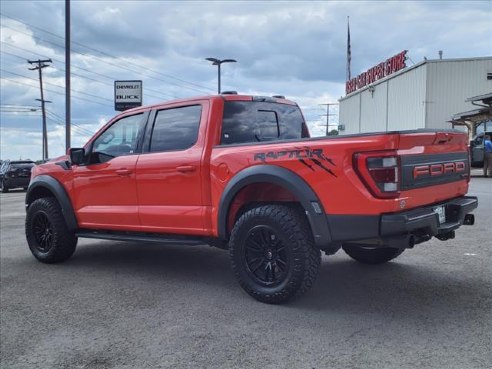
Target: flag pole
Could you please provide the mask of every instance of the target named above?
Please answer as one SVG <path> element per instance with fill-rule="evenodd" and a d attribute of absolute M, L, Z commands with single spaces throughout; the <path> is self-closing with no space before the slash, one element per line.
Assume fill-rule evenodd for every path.
<path fill-rule="evenodd" d="M 347 81 L 350 81 L 351 77 L 351 50 L 350 33 L 349 16 L 347 16 L 347 56 L 346 54 L 347 60 L 347 69 L 346 73 Z"/>

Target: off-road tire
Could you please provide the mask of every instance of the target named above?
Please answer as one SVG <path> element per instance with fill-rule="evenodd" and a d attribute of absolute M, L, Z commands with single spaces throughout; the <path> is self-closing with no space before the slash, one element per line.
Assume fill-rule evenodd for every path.
<path fill-rule="evenodd" d="M 0 182 L 1 192 L 3 193 L 7 193 L 9 191 L 8 186 L 7 188 L 3 180 Z"/>
<path fill-rule="evenodd" d="M 274 304 L 282 303 L 305 293 L 314 283 L 319 271 L 321 260 L 320 250 L 315 247 L 312 234 L 306 219 L 302 213 L 294 207 L 282 205 L 272 204 L 255 207 L 247 211 L 240 216 L 233 228 L 230 239 L 229 245 L 232 268 L 236 278 L 243 289 L 254 298 L 262 302 Z M 248 259 L 251 251 L 256 250 L 256 243 L 260 251 L 253 251 L 254 257 L 258 252 L 265 261 L 265 274 L 268 270 L 273 280 L 275 274 L 279 280 L 274 283 L 269 281 L 262 281 L 252 271 L 255 266 L 251 266 L 253 259 Z M 264 243 L 250 240 L 260 238 L 266 241 Z M 257 273 L 261 273 L 263 267 L 262 263 Z M 263 237 L 266 231 L 267 236 Z"/>
<path fill-rule="evenodd" d="M 342 247 L 345 252 L 352 258 L 357 261 L 364 264 L 369 264 L 373 265 L 385 263 L 397 257 L 406 249 L 402 248 L 394 248 L 386 247 L 374 248 L 361 246 L 351 245 L 343 245 Z"/>
<path fill-rule="evenodd" d="M 61 209 L 56 199 L 51 197 L 47 197 L 38 199 L 31 203 L 27 211 L 25 226 L 26 237 L 30 249 L 35 258 L 44 263 L 56 263 L 64 261 L 71 257 L 75 250 L 77 242 L 77 238 L 74 233 L 69 230 L 64 219 Z"/>

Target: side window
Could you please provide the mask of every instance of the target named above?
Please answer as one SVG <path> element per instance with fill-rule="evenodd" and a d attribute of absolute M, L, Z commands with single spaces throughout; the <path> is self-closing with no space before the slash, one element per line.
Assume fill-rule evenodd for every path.
<path fill-rule="evenodd" d="M 95 162 L 105 162 L 115 157 L 132 154 L 136 151 L 138 140 L 138 133 L 142 128 L 144 123 L 143 119 L 143 113 L 126 117 L 117 121 L 101 134 L 94 142 L 92 152 L 98 156 L 95 160 Z"/>
<path fill-rule="evenodd" d="M 277 113 L 275 111 L 263 110 L 258 110 L 257 113 L 256 120 L 255 137 L 258 141 L 262 141 L 277 140 L 280 136 L 280 130 Z"/>
<path fill-rule="evenodd" d="M 174 108 L 158 111 L 155 119 L 150 144 L 150 152 L 175 151 L 187 149 L 194 145 L 197 141 L 202 109 L 200 105 Z"/>

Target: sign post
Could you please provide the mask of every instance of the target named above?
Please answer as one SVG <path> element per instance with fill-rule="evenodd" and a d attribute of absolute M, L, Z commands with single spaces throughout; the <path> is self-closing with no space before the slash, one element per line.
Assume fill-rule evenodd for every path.
<path fill-rule="evenodd" d="M 115 89 L 115 111 L 124 111 L 133 108 L 137 107 L 142 106 L 142 80 L 132 80 L 130 81 L 115 81 L 114 85 Z"/>

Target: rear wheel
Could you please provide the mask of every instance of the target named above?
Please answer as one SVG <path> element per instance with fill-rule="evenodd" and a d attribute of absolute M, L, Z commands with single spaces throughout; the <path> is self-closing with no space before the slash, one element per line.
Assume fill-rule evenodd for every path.
<path fill-rule="evenodd" d="M 5 185 L 4 180 L 1 180 L 0 183 L 1 192 L 3 193 L 7 193 L 9 190 L 7 186 Z"/>
<path fill-rule="evenodd" d="M 40 261 L 46 263 L 54 263 L 61 262 L 69 258 L 75 251 L 77 240 L 74 233 L 69 230 L 65 222 L 62 212 L 56 199 L 49 197 L 35 200 L 29 207 L 27 213 L 25 226 L 26 230 L 26 236 L 30 250 L 35 257 Z"/>
<path fill-rule="evenodd" d="M 389 261 L 399 256 L 406 249 L 402 248 L 392 248 L 388 247 L 378 248 L 361 246 L 351 245 L 344 245 L 342 248 L 350 257 L 359 262 L 366 264 L 381 264 Z"/>
<path fill-rule="evenodd" d="M 281 303 L 304 293 L 313 285 L 318 273 L 321 260 L 321 255 L 319 250 L 315 248 L 311 232 L 305 218 L 294 208 L 282 205 L 262 205 L 247 211 L 239 218 L 232 231 L 230 242 L 230 252 L 232 268 L 239 283 L 245 291 L 257 300 L 268 303 Z"/>

